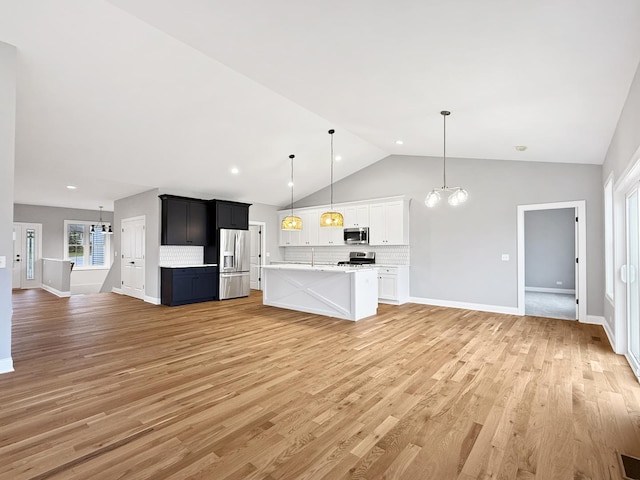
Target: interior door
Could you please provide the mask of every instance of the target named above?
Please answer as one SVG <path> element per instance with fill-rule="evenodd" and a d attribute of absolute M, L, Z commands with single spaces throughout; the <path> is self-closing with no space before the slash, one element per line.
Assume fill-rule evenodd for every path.
<path fill-rule="evenodd" d="M 135 217 L 122 220 L 121 237 L 121 277 L 122 293 L 140 299 L 144 299 L 145 295 L 145 287 L 144 283 L 145 275 L 145 216 L 140 217 Z"/>
<path fill-rule="evenodd" d="M 12 282 L 12 288 L 40 288 L 42 281 L 41 262 L 42 242 L 42 225 L 31 223 L 15 223 L 13 226 L 13 259 Z"/>
<path fill-rule="evenodd" d="M 623 271 L 623 279 L 626 280 L 627 292 L 627 317 L 628 339 L 628 359 L 636 374 L 640 374 L 640 292 L 638 278 L 638 273 L 640 269 L 640 232 L 638 190 L 636 186 L 626 197 L 627 251 L 627 262 Z"/>
<path fill-rule="evenodd" d="M 250 289 L 261 290 L 261 271 L 262 259 L 261 255 L 262 245 L 262 225 L 249 225 L 250 239 Z"/>

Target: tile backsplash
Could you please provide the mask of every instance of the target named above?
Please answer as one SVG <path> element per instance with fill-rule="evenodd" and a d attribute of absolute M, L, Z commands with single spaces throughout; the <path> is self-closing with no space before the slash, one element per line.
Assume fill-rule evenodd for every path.
<path fill-rule="evenodd" d="M 184 246 L 160 245 L 159 266 L 192 265 L 202 265 L 204 260 L 204 247 L 200 246 Z"/>
<path fill-rule="evenodd" d="M 334 264 L 340 261 L 344 261 L 348 260 L 350 251 L 372 251 L 376 253 L 376 263 L 390 265 L 410 265 L 409 250 L 409 246 L 375 246 L 363 245 L 361 246 L 324 246 L 314 247 L 314 262 L 319 263 Z M 284 247 L 284 260 L 290 262 L 311 263 L 311 247 L 306 247 L 302 246 L 298 247 L 291 246 L 289 247 Z"/>

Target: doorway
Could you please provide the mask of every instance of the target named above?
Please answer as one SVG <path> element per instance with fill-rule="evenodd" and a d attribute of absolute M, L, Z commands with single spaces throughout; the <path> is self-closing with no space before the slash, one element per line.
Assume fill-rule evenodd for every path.
<path fill-rule="evenodd" d="M 42 225 L 33 223 L 13 223 L 13 254 L 12 289 L 40 288 L 42 283 Z"/>
<path fill-rule="evenodd" d="M 575 319 L 586 323 L 586 248 L 585 201 L 525 205 L 518 206 L 518 315 L 530 314 L 555 318 Z M 549 251 L 549 244 L 538 250 L 527 244 L 527 217 L 530 228 L 534 228 L 537 222 L 539 226 L 546 225 L 548 229 L 555 221 L 557 229 L 562 227 L 563 232 L 556 232 L 565 238 L 563 251 Z M 534 261 L 541 264 L 534 269 L 530 258 L 530 272 L 527 271 L 527 253 L 535 256 Z M 539 238 L 552 237 L 548 232 L 542 231 L 537 233 Z M 565 257 L 562 266 L 551 262 L 559 261 L 554 257 Z M 567 255 L 571 255 L 575 262 L 570 265 L 566 262 Z M 527 293 L 529 294 L 530 306 L 533 310 L 527 311 Z M 535 241 L 536 235 L 528 237 L 530 241 Z M 565 223 L 573 218 L 573 223 Z"/>
<path fill-rule="evenodd" d="M 121 220 L 121 290 L 123 294 L 144 300 L 145 294 L 145 216 L 139 216 Z"/>
<path fill-rule="evenodd" d="M 250 222 L 249 226 L 250 236 L 250 288 L 256 290 L 262 290 L 261 273 L 264 257 L 265 259 L 264 248 L 264 232 L 266 227 L 264 223 L 260 222 Z"/>

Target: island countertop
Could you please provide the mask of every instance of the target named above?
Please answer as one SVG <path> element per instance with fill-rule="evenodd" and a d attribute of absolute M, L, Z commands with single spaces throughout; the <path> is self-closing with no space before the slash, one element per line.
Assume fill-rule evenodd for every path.
<path fill-rule="evenodd" d="M 376 314 L 378 302 L 377 268 L 371 267 L 324 265 L 280 264 L 263 266 L 263 304 L 283 308 L 355 321 Z"/>

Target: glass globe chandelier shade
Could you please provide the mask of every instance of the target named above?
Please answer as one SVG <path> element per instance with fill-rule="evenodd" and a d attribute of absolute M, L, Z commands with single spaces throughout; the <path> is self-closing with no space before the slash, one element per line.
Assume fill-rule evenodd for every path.
<path fill-rule="evenodd" d="M 320 227 L 343 227 L 344 223 L 343 215 L 339 212 L 333 210 L 333 168 L 334 158 L 333 139 L 334 129 L 330 129 L 328 132 L 331 138 L 330 145 L 330 162 L 331 168 L 330 191 L 330 210 L 323 213 L 320 217 Z"/>
<path fill-rule="evenodd" d="M 460 187 L 448 187 L 446 180 L 446 117 L 451 113 L 448 111 L 442 111 L 440 112 L 443 117 L 444 134 L 443 149 L 443 186 L 439 188 L 435 188 L 431 190 L 425 199 L 425 204 L 428 208 L 432 208 L 439 204 L 441 197 L 440 192 L 452 192 L 448 197 L 448 204 L 452 206 L 457 206 L 467 201 L 468 197 L 468 192 L 464 189 Z"/>
<path fill-rule="evenodd" d="M 296 156 L 292 154 L 289 156 L 291 163 L 291 179 L 289 183 L 291 190 L 291 214 L 287 216 L 282 220 L 281 225 L 281 230 L 302 230 L 302 219 L 299 217 L 294 215 L 293 208 L 294 203 L 293 180 L 293 160 Z"/>

